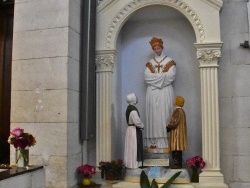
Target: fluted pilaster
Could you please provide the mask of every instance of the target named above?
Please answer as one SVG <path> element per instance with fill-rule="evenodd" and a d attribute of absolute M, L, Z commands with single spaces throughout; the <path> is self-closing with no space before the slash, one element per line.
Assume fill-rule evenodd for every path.
<path fill-rule="evenodd" d="M 221 43 L 212 43 L 208 44 L 196 44 L 197 52 L 197 57 L 200 63 L 201 89 L 201 98 L 202 120 L 202 153 L 203 157 L 207 164 L 203 171 L 200 175 L 200 183 L 212 183 L 210 181 L 224 184 L 224 179 L 222 174 L 220 172 L 220 154 L 219 131 L 219 115 L 218 92 L 218 61 L 221 55 Z"/>
<path fill-rule="evenodd" d="M 112 95 L 111 97 L 112 85 L 112 73 L 114 65 L 116 61 L 116 56 L 117 52 L 109 50 L 110 51 L 100 51 L 96 52 L 96 114 L 96 118 L 97 116 L 96 123 L 97 123 L 96 132 L 97 136 L 96 137 L 96 161 L 97 165 L 100 161 L 110 161 L 111 159 L 111 122 L 111 103 Z"/>

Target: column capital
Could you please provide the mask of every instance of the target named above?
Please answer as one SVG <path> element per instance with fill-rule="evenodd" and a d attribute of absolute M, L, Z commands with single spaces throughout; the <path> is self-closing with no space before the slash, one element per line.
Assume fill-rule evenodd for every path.
<path fill-rule="evenodd" d="M 197 50 L 196 56 L 197 54 L 197 59 L 199 60 L 200 64 L 200 68 L 213 67 L 218 67 L 218 61 L 221 56 L 221 51 L 222 43 L 196 43 L 195 46 Z"/>
<path fill-rule="evenodd" d="M 115 50 L 104 50 L 100 51 L 96 51 L 96 63 L 95 61 L 96 65 L 96 72 L 113 72 L 113 68 L 116 61 L 117 55 L 117 51 Z"/>

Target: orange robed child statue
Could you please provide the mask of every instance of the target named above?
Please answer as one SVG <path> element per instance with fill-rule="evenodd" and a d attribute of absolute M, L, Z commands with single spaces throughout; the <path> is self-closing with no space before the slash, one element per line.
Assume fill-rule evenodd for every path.
<path fill-rule="evenodd" d="M 167 130 L 170 131 L 170 149 L 172 153 L 173 163 L 172 169 L 178 169 L 182 168 L 182 151 L 188 149 L 187 129 L 186 124 L 186 117 L 185 112 L 182 108 L 184 105 L 185 99 L 181 96 L 177 96 L 175 99 L 175 109 L 173 112 L 171 120 L 167 126 Z"/>

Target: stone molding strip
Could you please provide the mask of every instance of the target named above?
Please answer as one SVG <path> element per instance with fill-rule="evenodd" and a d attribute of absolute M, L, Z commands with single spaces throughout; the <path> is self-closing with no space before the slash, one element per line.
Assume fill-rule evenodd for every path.
<path fill-rule="evenodd" d="M 174 8 L 178 10 L 186 16 L 190 21 L 195 31 L 197 39 L 198 42 L 203 43 L 206 38 L 206 35 L 205 30 L 201 21 L 199 17 L 195 11 L 186 3 L 181 0 L 133 0 L 122 8 L 115 16 L 110 24 L 108 31 L 106 35 L 105 47 L 108 49 L 112 46 L 111 45 L 112 38 L 115 38 L 115 36 L 112 36 L 116 34 L 117 33 L 113 31 L 120 29 L 118 28 L 121 24 L 131 13 L 140 8 L 145 6 L 152 5 L 158 5 L 158 4 L 162 5 L 166 5 Z"/>

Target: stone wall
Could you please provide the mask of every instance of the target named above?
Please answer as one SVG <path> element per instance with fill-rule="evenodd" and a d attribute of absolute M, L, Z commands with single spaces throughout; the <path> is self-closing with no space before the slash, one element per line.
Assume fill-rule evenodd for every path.
<path fill-rule="evenodd" d="M 80 17 L 81 0 L 15 0 L 13 48 L 12 77 L 11 116 L 11 128 L 18 126 L 24 128 L 26 132 L 30 132 L 36 137 L 37 143 L 34 147 L 30 148 L 30 152 L 31 164 L 40 165 L 44 165 L 46 170 L 46 186 L 62 188 L 65 187 L 71 187 L 76 184 L 76 168 L 81 164 L 81 145 L 79 141 L 79 56 L 80 46 Z M 14 149 L 11 147 L 11 161 L 13 162 Z"/>
<path fill-rule="evenodd" d="M 225 179 L 230 188 L 246 188 L 250 187 L 250 168 L 249 170 L 250 162 L 250 149 L 249 145 L 250 139 L 250 93 L 250 73 L 250 50 L 240 47 L 240 43 L 242 43 L 246 40 L 249 40 L 249 32 L 247 8 L 247 0 L 224 0 L 224 2 L 221 13 L 221 33 L 223 45 L 222 52 L 222 57 L 219 63 L 219 84 L 220 120 L 221 150 L 221 165 L 222 171 L 225 176 Z"/>

